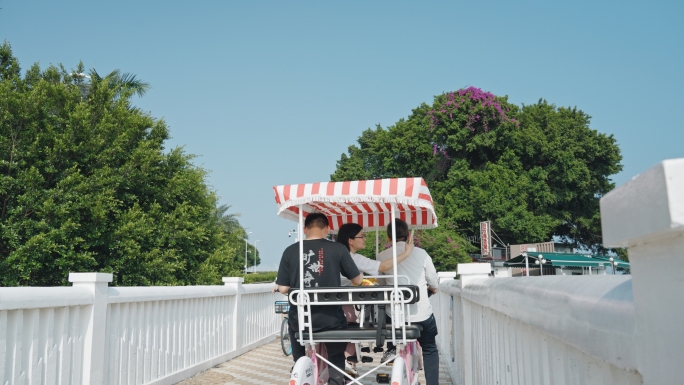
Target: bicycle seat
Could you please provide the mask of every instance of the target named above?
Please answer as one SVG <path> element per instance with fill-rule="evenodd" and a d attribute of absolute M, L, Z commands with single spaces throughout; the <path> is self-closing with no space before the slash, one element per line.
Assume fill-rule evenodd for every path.
<path fill-rule="evenodd" d="M 313 332 L 313 341 L 346 341 L 350 340 L 369 341 L 376 341 L 377 337 L 377 328 L 366 327 L 365 328 L 357 327 L 353 328 Z M 406 338 L 413 340 L 418 339 L 420 336 L 421 328 L 417 325 L 406 325 Z M 391 327 L 385 327 L 382 331 L 382 336 L 386 339 L 392 339 L 392 331 Z M 400 328 L 394 330 L 395 338 L 402 339 L 402 329 Z M 305 330 L 304 335 L 305 340 L 309 340 L 309 333 Z M 299 338 L 299 331 L 295 335 L 298 340 Z"/>

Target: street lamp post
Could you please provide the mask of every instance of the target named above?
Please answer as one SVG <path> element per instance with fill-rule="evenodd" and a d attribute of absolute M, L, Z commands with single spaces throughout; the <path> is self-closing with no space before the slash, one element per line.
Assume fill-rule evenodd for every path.
<path fill-rule="evenodd" d="M 288 232 L 288 237 L 291 237 L 294 233 L 295 237 L 295 242 L 298 242 L 299 240 L 299 232 L 296 230 L 294 229 Z"/>
<path fill-rule="evenodd" d="M 244 239 L 246 243 L 245 250 L 245 264 L 244 269 L 245 273 L 247 272 L 247 268 L 248 252 L 248 241 L 246 238 Z M 253 232 L 247 232 L 246 234 L 247 236 Z"/>
<path fill-rule="evenodd" d="M 542 257 L 544 256 L 540 254 L 535 262 L 535 264 L 540 265 L 540 273 L 542 277 L 543 275 L 543 267 L 546 260 L 546 259 Z"/>
<path fill-rule="evenodd" d="M 612 268 L 612 274 L 615 275 L 615 272 L 617 264 L 618 264 L 617 260 L 612 257 L 610 257 L 609 260 L 610 263 Z"/>
<path fill-rule="evenodd" d="M 257 256 L 258 252 L 256 246 L 257 242 L 261 241 L 260 240 L 256 240 L 254 243 L 255 254 L 254 263 L 254 273 L 256 273 L 256 268 Z"/>

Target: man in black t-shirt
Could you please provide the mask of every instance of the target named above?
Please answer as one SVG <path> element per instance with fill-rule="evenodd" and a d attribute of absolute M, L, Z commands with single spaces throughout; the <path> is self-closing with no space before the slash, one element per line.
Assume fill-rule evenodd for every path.
<path fill-rule="evenodd" d="M 287 295 L 289 287 L 298 288 L 300 283 L 299 270 L 299 261 L 304 261 L 304 288 L 327 287 L 341 287 L 340 274 L 351 280 L 353 285 L 359 285 L 363 278 L 344 245 L 326 240 L 329 230 L 328 218 L 323 213 L 313 213 L 306 216 L 304 232 L 306 238 L 303 242 L 303 255 L 299 257 L 299 242 L 286 248 L 281 259 L 276 284 L 280 292 Z M 313 331 L 344 329 L 348 326 L 341 306 L 337 305 L 327 305 L 323 306 L 311 306 Z M 292 343 L 292 354 L 295 362 L 301 357 L 305 355 L 305 349 L 295 338 L 295 334 L 298 330 L 298 315 L 296 306 L 290 306 L 289 317 L 289 332 Z M 340 343 L 326 343 L 329 361 L 343 371 L 345 363 L 344 352 L 347 342 Z M 340 385 L 344 384 L 343 375 L 332 367 L 329 372 L 331 380 L 335 380 Z"/>

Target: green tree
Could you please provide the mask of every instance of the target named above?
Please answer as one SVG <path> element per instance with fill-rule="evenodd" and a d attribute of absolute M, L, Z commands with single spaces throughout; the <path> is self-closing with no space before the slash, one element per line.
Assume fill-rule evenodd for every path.
<path fill-rule="evenodd" d="M 615 139 L 590 128 L 590 117 L 576 108 L 557 107 L 543 100 L 533 105 L 518 107 L 509 103 L 505 97 L 500 97 L 473 87 L 436 96 L 432 105 L 423 104 L 413 110 L 410 116 L 385 129 L 381 127 L 366 130 L 339 160 L 332 180 L 345 180 L 417 176 L 425 177 L 442 217 L 463 235 L 476 235 L 479 221 L 490 220 L 493 228 L 504 241 L 514 243 L 547 241 L 556 236 L 578 247 L 601 250 L 599 198 L 614 187 L 609 177 L 621 170 L 621 155 Z"/>
<path fill-rule="evenodd" d="M 245 262 L 245 247 L 243 244 L 247 238 L 247 232 L 240 224 L 238 219 L 241 215 L 238 213 L 227 213 L 231 206 L 223 204 L 217 207 L 213 214 L 218 224 L 228 236 L 231 244 L 239 244 L 234 259 L 234 263 L 238 266 L 242 266 L 241 271 L 244 270 Z M 247 258 L 247 264 L 248 270 L 256 263 L 259 267 L 261 260 L 261 255 L 255 251 L 254 244 L 246 244 Z M 233 270 L 232 274 L 240 274 Z M 256 262 L 255 259 L 255 253 L 256 255 Z"/>
<path fill-rule="evenodd" d="M 73 72 L 53 65 L 42 71 L 36 63 L 23 75 L 8 43 L 0 45 L 0 284 L 7 286 L 24 285 L 65 285 L 69 272 L 101 271 L 114 273 L 114 285 L 182 285 L 202 283 L 220 283 L 220 277 L 241 269 L 235 258 L 241 244 L 240 225 L 225 219 L 227 208 L 218 205 L 218 197 L 206 184 L 206 171 L 191 164 L 192 157 L 178 148 L 165 151 L 164 144 L 169 134 L 164 120 L 156 119 L 134 107 L 130 101 L 133 94 L 142 95 L 150 87 L 133 76 L 115 71 L 104 77 L 91 70 L 87 81 L 81 64 Z"/>

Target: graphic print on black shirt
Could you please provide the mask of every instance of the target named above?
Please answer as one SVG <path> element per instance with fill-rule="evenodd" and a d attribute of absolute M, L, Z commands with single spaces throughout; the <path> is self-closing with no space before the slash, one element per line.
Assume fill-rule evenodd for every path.
<path fill-rule="evenodd" d="M 305 262 L 304 287 L 312 287 L 311 282 L 316 281 L 313 287 L 319 287 L 318 281 L 317 277 L 319 277 L 323 274 L 324 270 L 325 261 L 324 260 L 324 248 L 320 248 L 318 251 L 318 260 L 312 263 L 311 260 L 315 254 L 313 250 L 308 251 L 303 254 L 302 258 Z"/>

